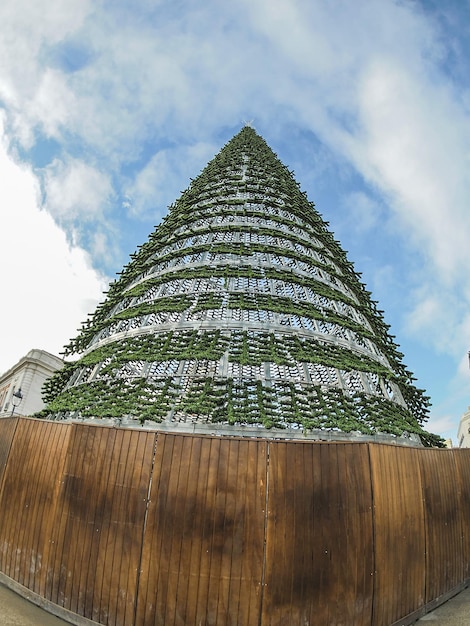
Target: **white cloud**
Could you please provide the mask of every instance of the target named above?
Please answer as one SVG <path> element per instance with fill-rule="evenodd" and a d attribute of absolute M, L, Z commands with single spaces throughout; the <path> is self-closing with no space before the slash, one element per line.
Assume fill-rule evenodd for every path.
<path fill-rule="evenodd" d="M 470 306 L 468 269 L 470 262 L 470 227 L 468 166 L 470 150 L 470 115 L 466 100 L 466 85 L 456 86 L 443 70 L 445 45 L 435 23 L 412 4 L 362 2 L 353 6 L 340 1 L 327 4 L 294 2 L 269 3 L 264 1 L 250 4 L 256 26 L 267 38 L 277 53 L 280 66 L 278 92 L 283 91 L 283 101 L 297 110 L 299 120 L 317 133 L 330 148 L 346 157 L 381 196 L 389 211 L 384 226 L 390 227 L 392 223 L 414 253 L 413 266 L 404 267 L 402 289 L 408 288 L 408 298 L 402 309 L 405 314 L 413 307 L 408 320 L 408 331 L 439 349 L 456 356 L 470 341 L 470 335 L 463 312 Z M 292 76 L 293 89 L 285 88 Z"/>
<path fill-rule="evenodd" d="M 0 204 L 3 208 L 0 217 L 0 265 L 2 269 L 2 330 L 0 338 L 0 371 L 5 371 L 32 348 L 44 349 L 57 354 L 75 333 L 81 322 L 94 309 L 104 287 L 104 279 L 92 269 L 88 255 L 81 248 L 68 245 L 64 232 L 57 227 L 50 215 L 38 208 L 39 186 L 30 169 L 12 161 L 3 139 L 0 145 Z"/>
<path fill-rule="evenodd" d="M 456 436 L 456 420 L 453 414 L 446 413 L 442 415 L 431 416 L 425 427 L 429 432 L 440 433 L 443 438 L 452 440 L 454 447 L 457 443 Z"/>
<path fill-rule="evenodd" d="M 45 205 L 52 215 L 63 221 L 74 221 L 78 218 L 83 221 L 95 220 L 100 222 L 110 205 L 113 194 L 112 182 L 109 175 L 78 159 L 71 159 L 64 161 L 56 159 L 53 163 L 46 168 L 44 179 L 46 199 Z"/>
<path fill-rule="evenodd" d="M 74 109 L 75 104 L 74 100 L 74 96 L 66 83 L 64 76 L 56 70 L 47 68 L 42 76 L 36 92 L 31 100 L 28 104 L 27 113 L 31 126 L 40 125 L 44 133 L 48 137 L 60 138 L 61 131 L 66 125 L 69 119 L 70 112 Z"/>
<path fill-rule="evenodd" d="M 470 342 L 470 325 L 466 312 L 470 307 L 470 246 L 469 178 L 467 174 L 470 151 L 470 92 L 466 84 L 456 85 L 445 68 L 449 44 L 439 25 L 417 2 L 322 0 L 240 0 L 223 4 L 209 0 L 204 3 L 102 3 L 95 0 L 40 0 L 36 2 L 5 0 L 0 7 L 0 98 L 7 112 L 9 140 L 31 148 L 40 133 L 58 140 L 61 156 L 44 170 L 45 208 L 67 229 L 69 241 L 85 241 L 95 264 L 112 254 L 109 232 L 116 233 L 122 212 L 140 220 L 166 208 L 219 147 L 215 136 L 249 118 L 267 139 L 275 137 L 280 146 L 290 140 L 282 132 L 288 123 L 315 135 L 338 160 L 350 162 L 369 188 L 366 194 L 352 190 L 352 214 L 342 205 L 343 221 L 356 220 L 350 230 L 359 239 L 395 224 L 413 257 L 413 266 L 405 266 L 397 256 L 394 275 L 388 273 L 393 254 L 373 261 L 377 283 L 389 280 L 400 295 L 401 325 L 407 314 L 407 331 L 415 337 L 455 356 Z M 300 169 L 311 172 L 311 161 Z"/>
<path fill-rule="evenodd" d="M 92 0 L 70 0 L 65 4 L 60 0 L 36 0 L 32 2 L 28 0 L 4 0 L 0 6 L 0 21 L 2 25 L 0 36 L 0 98 L 8 108 L 8 122 L 15 135 L 15 140 L 28 147 L 34 142 L 34 128 L 36 124 L 44 125 L 46 133 L 57 132 L 57 122 L 63 122 L 66 116 L 66 110 L 70 105 L 72 97 L 62 77 L 57 73 L 44 66 L 43 53 L 46 47 L 53 45 L 68 36 L 80 27 L 91 9 Z"/>
<path fill-rule="evenodd" d="M 467 208 L 470 186 L 467 174 L 468 153 L 470 148 L 469 116 L 451 97 L 450 86 L 437 87 L 408 72 L 405 67 L 390 63 L 376 61 L 364 74 L 361 91 L 361 110 L 362 130 L 356 138 L 355 161 L 370 178 L 390 195 L 391 205 L 404 226 L 415 239 L 424 246 L 428 257 L 432 261 L 444 280 L 449 277 L 449 272 L 460 272 L 463 262 L 468 263 L 470 255 L 466 240 L 470 227 L 470 216 Z"/>
<path fill-rule="evenodd" d="M 407 317 L 408 331 L 412 334 L 418 335 L 419 333 L 430 338 L 436 328 L 440 328 L 445 331 L 440 333 L 434 339 L 433 343 L 441 349 L 445 350 L 449 335 L 446 331 L 446 327 L 448 320 L 448 303 L 442 306 L 441 295 L 437 289 L 432 290 L 427 285 L 420 288 L 418 293 L 413 296 L 416 303 L 412 311 Z"/>

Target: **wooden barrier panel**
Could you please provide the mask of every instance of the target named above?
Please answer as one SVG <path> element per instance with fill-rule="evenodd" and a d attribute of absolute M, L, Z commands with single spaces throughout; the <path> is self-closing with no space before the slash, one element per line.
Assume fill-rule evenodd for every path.
<path fill-rule="evenodd" d="M 45 582 L 49 574 L 48 556 L 52 547 L 55 519 L 55 509 L 70 428 L 66 425 L 22 419 L 18 423 L 10 451 L 8 464 L 5 472 L 1 500 L 0 533 L 2 549 L 0 556 L 0 569 L 4 573 L 26 587 L 42 595 L 44 594 Z"/>
<path fill-rule="evenodd" d="M 19 418 L 1 418 L 0 421 L 0 500 L 1 498 L 1 491 L 3 476 L 7 463 L 12 442 Z"/>
<path fill-rule="evenodd" d="M 421 450 L 388 445 L 369 445 L 374 509 L 374 532 L 375 556 L 373 626 L 389 625 L 423 607 L 425 602 L 425 523 L 419 457 Z"/>
<path fill-rule="evenodd" d="M 188 624 L 266 626 L 317 624 L 324 626 L 384 626 L 407 623 L 421 610 L 470 578 L 470 450 L 415 449 L 383 444 L 313 442 L 183 435 L 17 418 L 0 420 L 0 571 L 45 599 L 106 626 L 182 626 Z"/>
<path fill-rule="evenodd" d="M 423 488 L 426 526 L 426 602 L 430 602 L 456 587 L 463 579 L 463 563 L 462 528 L 457 486 L 458 482 L 457 470 L 453 453 L 443 454 L 438 450 L 421 450 L 419 456 Z"/>
<path fill-rule="evenodd" d="M 262 625 L 303 624 L 370 626 L 372 609 L 373 559 L 372 507 L 368 451 L 367 444 L 295 443 L 272 442 L 269 446 L 269 479 L 268 492 L 269 510 L 267 530 L 266 570 Z"/>
<path fill-rule="evenodd" d="M 260 613 L 266 493 L 266 441 L 159 434 L 158 439 L 149 510 L 144 539 L 136 624 L 155 625 L 178 625 L 199 624 L 220 626 L 238 624 L 258 626 Z"/>
<path fill-rule="evenodd" d="M 460 515 L 462 538 L 462 553 L 461 557 L 463 566 L 463 580 L 468 580 L 470 577 L 470 457 L 470 450 L 464 449 L 454 449 L 453 455 L 457 471 L 457 481 L 455 487 L 458 503 L 458 510 Z"/>
<path fill-rule="evenodd" d="M 58 499 L 56 529 L 56 547 L 52 564 L 53 572 L 47 598 L 68 610 L 103 624 L 116 625 L 132 624 L 134 620 L 136 587 L 138 578 L 142 536 L 147 506 L 147 497 L 155 439 L 155 434 L 110 428 L 73 425 L 61 489 Z"/>

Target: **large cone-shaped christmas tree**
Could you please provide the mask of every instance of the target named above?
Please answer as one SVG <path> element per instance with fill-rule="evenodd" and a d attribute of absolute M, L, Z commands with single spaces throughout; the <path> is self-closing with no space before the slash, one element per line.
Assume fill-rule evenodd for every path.
<path fill-rule="evenodd" d="M 66 356 L 80 355 L 49 381 L 45 392 L 47 417 L 123 417 L 169 423 L 226 424 L 227 429 L 258 424 L 260 434 L 274 428 L 299 428 L 306 433 L 321 429 L 363 433 L 418 434 L 426 444 L 438 440 L 421 429 L 427 413 L 428 399 L 416 389 L 382 317 L 342 249 L 285 166 L 252 128 L 246 126 L 229 142 L 177 200 L 166 217 L 111 286 L 107 296 L 66 349 Z"/>

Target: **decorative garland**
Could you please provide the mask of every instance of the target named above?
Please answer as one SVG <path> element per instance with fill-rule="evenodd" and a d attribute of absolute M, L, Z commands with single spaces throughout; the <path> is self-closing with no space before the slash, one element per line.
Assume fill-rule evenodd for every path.
<path fill-rule="evenodd" d="M 421 390 L 414 388 L 412 374 L 406 369 L 389 328 L 345 253 L 289 171 L 253 129 L 245 128 L 230 141 L 171 207 L 168 215 L 144 243 L 109 289 L 107 296 L 66 349 L 66 355 L 87 353 L 49 380 L 45 388 L 48 415 L 116 416 L 133 415 L 142 420 L 179 419 L 202 416 L 205 420 L 233 424 L 260 423 L 269 428 L 293 424 L 305 429 L 322 428 L 364 432 L 417 433 L 428 443 L 438 442 L 419 426 L 427 419 L 429 401 Z M 302 386 L 290 379 L 274 385 L 258 380 L 194 378 L 185 382 L 179 377 L 134 377 L 130 372 L 144 372 L 142 364 L 201 362 L 221 361 L 256 367 L 268 362 L 281 367 L 302 363 L 318 364 L 346 372 L 357 372 L 377 376 L 377 380 L 398 386 L 408 408 L 383 397 L 326 387 Z M 223 321 L 223 310 L 265 311 L 314 321 L 333 334 L 338 328 L 352 331 L 351 340 L 366 346 L 370 340 L 385 358 L 368 358 L 359 350 L 326 341 L 300 338 L 288 325 L 285 333 L 242 331 L 215 328 L 218 319 L 208 314 L 205 322 L 213 322 L 214 328 L 161 332 L 113 341 L 112 336 L 124 324 L 143 330 L 146 316 L 203 313 L 218 310 Z M 219 280 L 219 287 L 206 292 L 181 292 L 170 296 L 160 293 L 166 285 L 174 292 L 183 289 L 183 282 L 200 279 Z M 277 281 L 310 290 L 317 295 L 315 303 L 275 294 Z M 258 292 L 256 284 L 244 293 L 234 290 L 232 279 L 253 279 L 270 283 L 271 292 Z M 265 254 L 286 259 L 292 269 L 265 266 L 257 257 Z M 188 258 L 210 252 L 212 260 L 188 267 Z M 92 349 L 104 329 L 110 335 L 107 344 Z M 238 223 L 220 223 L 228 215 Z M 256 218 L 260 223 L 242 222 L 245 217 Z M 255 239 L 246 244 L 247 233 Z M 316 279 L 321 271 L 325 281 Z M 267 242 L 255 241 L 266 236 Z M 305 235 L 297 234 L 300 226 Z"/>
<path fill-rule="evenodd" d="M 244 381 L 229 379 L 193 379 L 186 388 L 175 379 L 155 379 L 137 378 L 124 382 L 110 378 L 70 388 L 58 396 L 41 415 L 55 413 L 64 416 L 109 418 L 127 416 L 139 419 L 142 423 L 148 420 L 160 422 L 171 413 L 184 415 L 188 418 L 204 416 L 206 422 L 238 425 L 259 424 L 267 428 L 298 427 L 307 432 L 314 429 L 337 430 L 373 435 L 386 432 L 400 436 L 413 433 L 418 434 L 425 443 L 434 445 L 439 444 L 440 439 L 424 431 L 407 410 L 391 401 L 359 393 L 348 397 L 337 389 L 311 385 L 298 386 L 293 383 L 284 383 L 271 388 L 258 381 Z"/>

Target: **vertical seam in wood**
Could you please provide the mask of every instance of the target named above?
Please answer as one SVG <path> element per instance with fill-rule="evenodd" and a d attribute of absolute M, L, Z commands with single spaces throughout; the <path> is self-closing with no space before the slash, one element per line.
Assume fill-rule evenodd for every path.
<path fill-rule="evenodd" d="M 371 493 L 371 519 L 372 541 L 372 579 L 371 602 L 371 624 L 375 624 L 375 603 L 376 581 L 376 521 L 374 497 L 374 492 L 373 475 L 371 455 L 370 451 L 371 449 L 371 443 L 366 443 L 367 447 L 369 467 L 370 493 Z"/>
<path fill-rule="evenodd" d="M 428 575 L 428 549 L 429 545 L 428 536 L 428 527 L 427 504 L 425 494 L 425 487 L 423 478 L 422 459 L 423 454 L 418 454 L 417 450 L 416 456 L 417 462 L 416 462 L 420 484 L 421 498 L 423 518 L 423 531 L 424 535 L 423 539 L 424 545 L 424 557 L 423 561 L 424 573 L 424 595 L 423 602 L 425 606 L 428 602 L 428 590 L 429 586 Z M 419 452 L 424 452 L 420 450 Z"/>
<path fill-rule="evenodd" d="M 459 507 L 459 534 L 460 540 L 459 544 L 460 550 L 460 580 L 465 582 L 466 576 L 466 568 L 464 558 L 465 547 L 464 540 L 464 516 L 463 507 Z M 454 450 L 452 450 L 451 454 L 453 461 L 455 474 L 458 474 L 458 500 L 462 503 L 463 482 L 463 478 L 461 469 L 461 465 L 458 461 Z"/>
<path fill-rule="evenodd" d="M 269 495 L 270 462 L 270 444 L 269 440 L 266 444 L 266 469 L 265 492 L 265 496 L 264 525 L 263 554 L 262 564 L 261 585 L 260 610 L 258 624 L 261 626 L 262 622 L 264 598 L 264 594 L 266 570 L 267 546 L 267 535 L 268 517 Z"/>
<path fill-rule="evenodd" d="M 144 517 L 142 528 L 140 552 L 138 560 L 138 565 L 136 583 L 134 605 L 133 625 L 136 626 L 138 602 L 140 587 L 140 582 L 142 567 L 142 563 L 144 544 L 146 528 L 147 524 L 150 499 L 153 477 L 156 455 L 158 439 L 158 435 L 155 435 L 155 439 L 153 448 L 152 463 L 149 478 Z"/>
<path fill-rule="evenodd" d="M 15 441 L 19 420 L 22 418 L 13 418 L 16 420 L 10 440 L 7 454 L 5 459 L 5 463 L 2 471 L 2 475 L 0 485 L 0 500 L 3 493 L 4 481 L 5 483 L 5 477 L 11 452 L 13 445 L 14 439 Z"/>

